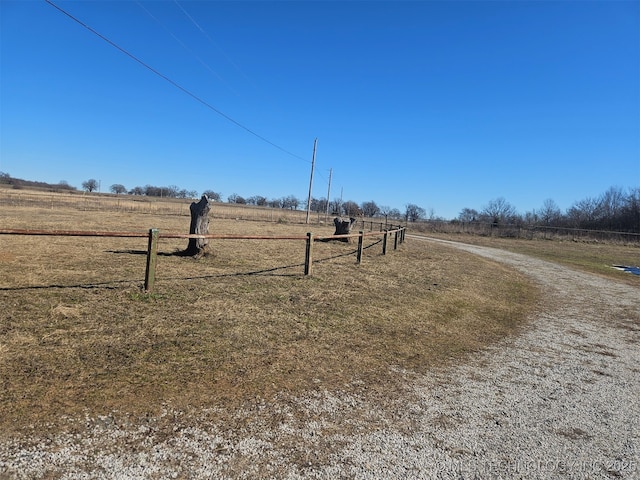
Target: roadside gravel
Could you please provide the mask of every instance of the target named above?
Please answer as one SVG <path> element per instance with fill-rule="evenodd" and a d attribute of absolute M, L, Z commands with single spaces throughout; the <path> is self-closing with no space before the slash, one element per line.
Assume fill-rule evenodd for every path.
<path fill-rule="evenodd" d="M 161 417 L 126 423 L 115 416 L 70 420 L 69 433 L 44 436 L 35 432 L 30 441 L 0 439 L 0 478 L 167 478 L 412 479 L 450 478 L 454 479 L 635 479 L 640 477 L 640 289 L 521 255 L 494 249 L 411 236 L 411 241 L 439 242 L 508 264 L 529 274 L 545 291 L 546 308 L 525 332 L 483 352 L 464 365 L 422 376 L 399 370 L 395 372 L 406 379 L 406 399 L 399 404 L 370 396 L 362 385 L 363 394 L 333 394 L 321 391 L 302 398 L 281 398 L 273 404 L 260 401 L 232 415 L 233 422 L 222 424 L 208 421 L 210 411 L 195 415 L 168 409 Z"/>

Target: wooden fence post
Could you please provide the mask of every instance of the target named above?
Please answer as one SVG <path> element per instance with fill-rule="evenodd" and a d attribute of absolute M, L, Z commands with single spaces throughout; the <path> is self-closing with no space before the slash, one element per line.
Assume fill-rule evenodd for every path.
<path fill-rule="evenodd" d="M 361 231 L 360 230 L 358 240 L 357 259 L 357 263 L 360 264 L 362 260 L 363 243 L 364 233 L 365 232 Z"/>
<path fill-rule="evenodd" d="M 312 233 L 308 231 L 307 235 L 306 252 L 305 256 L 305 260 L 304 275 L 311 275 L 312 269 L 312 265 L 313 257 L 312 259 L 313 242 L 314 242 Z"/>
<path fill-rule="evenodd" d="M 399 237 L 399 231 L 397 228 L 395 232 L 394 246 L 394 250 L 396 250 L 398 245 Z"/>
<path fill-rule="evenodd" d="M 385 255 L 386 255 L 387 244 L 388 232 L 387 230 L 384 230 L 383 241 L 382 250 L 382 254 Z"/>
<path fill-rule="evenodd" d="M 144 289 L 146 293 L 150 293 L 153 289 L 155 281 L 155 272 L 157 260 L 157 250 L 159 231 L 159 229 L 149 229 L 148 246 L 146 268 Z"/>

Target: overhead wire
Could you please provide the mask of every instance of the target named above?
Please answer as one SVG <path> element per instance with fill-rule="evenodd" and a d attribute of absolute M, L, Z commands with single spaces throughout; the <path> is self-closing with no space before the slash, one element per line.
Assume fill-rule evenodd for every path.
<path fill-rule="evenodd" d="M 215 77 L 220 81 L 224 83 L 224 79 L 203 60 L 180 39 L 174 33 L 170 31 L 168 27 L 163 23 L 144 6 L 141 2 L 136 0 L 135 2 L 142 10 L 165 30 L 178 44 L 190 54 L 204 67 Z"/>
<path fill-rule="evenodd" d="M 205 30 L 194 18 L 178 1 L 179 0 L 174 0 L 175 5 L 178 7 L 187 18 L 201 33 L 224 57 L 242 76 L 251 82 L 251 80 L 230 57 L 226 53 L 220 46 Z"/>
<path fill-rule="evenodd" d="M 173 2 L 194 27 L 224 58 L 248 83 L 261 97 L 269 99 L 272 105 L 275 105 L 274 109 L 281 111 L 283 109 L 278 107 L 279 100 L 273 97 L 269 91 L 262 88 L 259 81 L 258 82 L 244 71 L 227 53 L 221 46 L 219 43 L 214 40 L 214 35 L 208 33 L 205 29 L 183 5 L 177 0 L 173 0 Z"/>
<path fill-rule="evenodd" d="M 104 41 L 124 54 L 187 95 L 224 118 L 230 122 L 268 144 L 293 157 L 311 164 L 311 162 L 302 157 L 291 152 L 262 136 L 231 117 L 176 82 L 140 59 L 128 51 L 97 31 L 56 4 L 51 0 L 43 0 L 71 19 Z"/>

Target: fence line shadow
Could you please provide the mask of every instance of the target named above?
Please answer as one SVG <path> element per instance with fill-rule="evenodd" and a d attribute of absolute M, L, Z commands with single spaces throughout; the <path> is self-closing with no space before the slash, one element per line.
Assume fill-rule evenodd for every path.
<path fill-rule="evenodd" d="M 295 268 L 303 268 L 305 263 L 298 263 L 265 269 L 243 272 L 201 275 L 197 276 L 175 277 L 164 277 L 159 281 L 168 280 L 191 280 L 248 276 L 256 276 L 293 277 L 304 275 L 300 273 L 290 273 L 274 274 L 273 272 Z M 121 284 L 138 285 L 144 283 L 144 280 L 115 280 L 107 282 L 97 282 L 68 285 L 56 284 L 13 287 L 0 287 L 0 292 L 11 291 L 39 290 L 52 288 L 65 289 L 71 289 L 75 288 L 84 289 L 93 289 L 116 290 Z M 346 257 L 353 256 L 357 253 L 357 249 L 348 252 L 312 260 L 314 264 L 321 263 L 325 263 L 335 259 Z M 106 253 L 140 255 L 147 255 L 147 250 L 107 250 Z M 176 252 L 158 252 L 157 255 L 170 257 L 173 256 L 185 257 L 181 250 Z M 380 243 L 383 240 L 379 240 L 369 245 L 362 248 L 366 250 Z"/>
<path fill-rule="evenodd" d="M 132 285 L 141 283 L 141 280 L 115 280 L 107 282 L 101 282 L 66 285 L 59 284 L 43 285 L 38 285 L 14 287 L 0 287 L 0 292 L 5 291 L 16 291 L 37 290 L 54 288 L 65 289 L 77 288 L 82 289 L 95 289 L 114 290 L 120 288 L 119 284 L 128 284 Z"/>
<path fill-rule="evenodd" d="M 130 249 L 128 250 L 105 250 L 106 253 L 120 254 L 141 255 L 145 255 L 149 254 L 147 250 L 140 250 Z M 173 252 L 164 252 L 158 251 L 155 255 L 160 256 L 170 257 L 172 256 L 185 257 L 192 256 L 185 254 L 184 250 L 180 250 Z"/>

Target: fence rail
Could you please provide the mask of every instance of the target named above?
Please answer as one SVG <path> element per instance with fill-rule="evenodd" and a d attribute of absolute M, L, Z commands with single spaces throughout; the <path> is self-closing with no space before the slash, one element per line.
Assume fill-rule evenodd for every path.
<path fill-rule="evenodd" d="M 256 235 L 205 234 L 160 233 L 158 229 L 152 228 L 147 232 L 120 232 L 98 231 L 52 230 L 6 229 L 0 229 L 0 235 L 64 236 L 77 237 L 102 237 L 125 238 L 148 238 L 147 256 L 144 289 L 148 293 L 152 292 L 155 282 L 155 272 L 157 261 L 157 254 L 159 239 L 207 239 L 230 240 L 285 240 L 306 241 L 304 275 L 311 275 L 313 262 L 313 242 L 336 240 L 348 240 L 352 238 L 358 238 L 358 246 L 356 252 L 357 263 L 362 263 L 364 238 L 374 236 L 382 236 L 382 254 L 386 256 L 388 236 L 394 235 L 394 250 L 405 241 L 406 227 L 399 226 L 393 229 L 367 232 L 361 231 L 357 233 L 325 236 L 315 236 L 310 232 L 303 236 L 299 235 L 266 236 Z"/>

